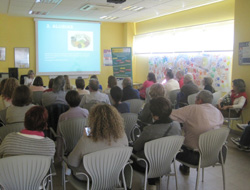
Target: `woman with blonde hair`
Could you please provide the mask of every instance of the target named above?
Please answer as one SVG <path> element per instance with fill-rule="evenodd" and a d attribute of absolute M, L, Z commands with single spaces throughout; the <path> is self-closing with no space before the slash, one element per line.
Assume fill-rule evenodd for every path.
<path fill-rule="evenodd" d="M 70 83 L 70 80 L 68 75 L 64 75 L 65 84 L 64 88 L 64 92 L 65 90 L 66 92 L 70 90 L 73 90 L 73 88 Z"/>
<path fill-rule="evenodd" d="M 5 83 L 0 98 L 0 110 L 2 110 L 10 106 L 11 104 L 12 106 L 12 95 L 16 87 L 19 86 L 19 83 L 17 79 L 13 78 L 9 78 Z"/>
<path fill-rule="evenodd" d="M 121 147 L 128 146 L 128 142 L 126 134 L 125 135 L 123 120 L 121 116 L 117 110 L 113 106 L 106 104 L 97 104 L 90 110 L 89 119 L 89 126 L 90 132 L 88 135 L 84 134 L 78 142 L 76 146 L 70 154 L 68 158 L 68 162 L 71 167 L 72 165 L 73 174 L 80 171 L 82 172 L 86 172 L 83 165 L 83 159 L 84 155 L 101 150 L 114 147 Z M 86 179 L 81 176 L 75 176 L 82 181 Z"/>

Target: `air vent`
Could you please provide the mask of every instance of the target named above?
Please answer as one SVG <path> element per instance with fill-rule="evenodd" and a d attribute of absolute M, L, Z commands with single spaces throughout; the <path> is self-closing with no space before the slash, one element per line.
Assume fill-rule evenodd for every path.
<path fill-rule="evenodd" d="M 88 5 L 85 5 L 79 9 L 82 11 L 87 11 L 93 9 L 94 6 L 93 5 L 87 4 Z"/>
<path fill-rule="evenodd" d="M 61 2 L 63 0 L 36 0 L 37 3 L 41 3 L 52 4 L 56 4 Z"/>
<path fill-rule="evenodd" d="M 48 13 L 49 12 L 41 11 L 29 11 L 29 14 L 32 15 L 47 15 Z"/>
<path fill-rule="evenodd" d="M 110 11 L 114 9 L 114 6 L 99 5 L 85 4 L 87 5 L 85 5 L 79 9 L 82 11 L 96 10 L 101 11 Z"/>

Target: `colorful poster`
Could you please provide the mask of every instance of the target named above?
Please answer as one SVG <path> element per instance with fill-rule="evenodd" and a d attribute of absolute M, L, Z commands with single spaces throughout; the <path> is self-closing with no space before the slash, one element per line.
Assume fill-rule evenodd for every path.
<path fill-rule="evenodd" d="M 112 66 L 112 59 L 111 50 L 109 49 L 104 49 L 103 56 L 103 62 L 104 66 Z"/>
<path fill-rule="evenodd" d="M 132 51 L 131 47 L 118 47 L 116 48 L 111 48 L 112 57 L 113 67 L 113 72 L 114 76 L 119 78 L 130 77 L 132 78 Z"/>
<path fill-rule="evenodd" d="M 239 44 L 239 64 L 242 65 L 249 65 L 250 63 L 250 42 L 242 42 L 240 43 Z"/>
<path fill-rule="evenodd" d="M 195 53 L 177 54 L 170 54 L 159 56 L 153 56 L 149 58 L 149 72 L 155 73 L 157 81 L 161 82 L 165 79 L 166 69 L 169 68 L 173 70 L 174 74 L 179 70 L 183 70 L 185 74 L 188 73 L 192 73 L 194 78 L 194 83 L 201 89 L 203 89 L 202 81 L 204 77 L 209 76 L 213 79 L 213 84 L 214 88 L 218 91 L 222 91 L 227 92 L 231 87 L 231 74 L 232 56 L 232 52 L 228 52 L 224 53 L 199 53 L 193 54 Z"/>

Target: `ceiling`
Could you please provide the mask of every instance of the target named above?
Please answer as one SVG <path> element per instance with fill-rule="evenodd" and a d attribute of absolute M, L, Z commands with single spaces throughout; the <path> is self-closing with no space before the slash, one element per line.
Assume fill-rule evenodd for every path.
<path fill-rule="evenodd" d="M 217 2 L 223 0 L 128 0 L 122 4 L 108 3 L 107 4 L 107 0 L 0 0 L 0 14 L 7 14 L 11 16 L 22 16 L 26 17 L 47 18 L 67 19 L 97 21 L 117 22 L 121 23 L 128 22 L 138 22 L 181 11 Z M 132 10 L 122 10 L 129 6 L 137 6 Z M 99 18 L 105 16 L 107 17 L 104 20 Z M 109 18 L 114 20 L 105 20 Z M 134 11 L 139 8 L 141 10 Z M 33 13 L 29 14 L 30 10 Z M 37 3 L 36 1 L 41 1 Z"/>

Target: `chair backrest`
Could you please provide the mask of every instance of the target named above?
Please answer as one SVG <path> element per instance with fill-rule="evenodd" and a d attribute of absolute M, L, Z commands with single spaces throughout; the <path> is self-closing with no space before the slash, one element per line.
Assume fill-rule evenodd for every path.
<path fill-rule="evenodd" d="M 35 91 L 33 92 L 32 93 L 32 103 L 36 105 L 42 105 L 42 99 L 43 91 Z"/>
<path fill-rule="evenodd" d="M 6 123 L 6 116 L 7 108 L 6 108 L 0 111 L 0 119 L 5 125 Z"/>
<path fill-rule="evenodd" d="M 178 90 L 173 90 L 169 92 L 169 98 L 172 104 L 172 107 L 176 107 L 175 106 L 177 102 L 177 95 L 180 91 L 180 89 L 176 89 Z"/>
<path fill-rule="evenodd" d="M 198 93 L 194 93 L 196 94 L 192 94 L 188 96 L 187 101 L 188 99 L 188 104 L 190 105 L 195 104 L 196 97 Z"/>
<path fill-rule="evenodd" d="M 65 145 L 65 149 L 64 152 L 71 152 L 77 143 L 80 138 L 82 137 L 87 123 L 87 119 L 85 118 L 74 118 L 67 120 L 60 122 L 59 122 L 58 126 L 64 140 Z"/>
<path fill-rule="evenodd" d="M 23 129 L 25 128 L 24 125 L 24 123 L 22 122 L 18 123 L 8 124 L 7 125 L 0 127 L 0 139 L 3 140 L 4 140 L 5 137 L 10 133 L 15 132 L 19 132 Z"/>
<path fill-rule="evenodd" d="M 219 154 L 222 149 L 223 144 L 225 143 L 228 136 L 230 130 L 227 128 L 219 128 L 221 129 L 217 129 L 211 130 L 200 135 L 199 138 L 199 148 L 201 159 L 201 168 L 206 167 L 213 165 L 218 162 L 219 162 Z"/>
<path fill-rule="evenodd" d="M 219 99 L 221 98 L 222 94 L 222 92 L 220 91 L 213 93 L 213 98 L 212 105 L 216 105 L 217 104 Z"/>
<path fill-rule="evenodd" d="M 102 102 L 97 100 L 91 100 L 90 102 L 83 104 L 83 108 L 87 109 L 90 113 L 91 108 L 96 104 L 100 103 L 104 103 L 106 102 Z"/>
<path fill-rule="evenodd" d="M 141 110 L 144 103 L 144 101 L 139 99 L 132 99 L 124 101 L 127 102 L 130 104 L 130 111 L 131 113 L 135 113 L 138 114 Z"/>
<path fill-rule="evenodd" d="M 24 155 L 20 156 L 14 156 L 0 159 L 0 184 L 3 188 L 4 189 L 15 190 L 13 189 L 24 190 L 33 190 L 38 189 L 47 173 L 48 173 L 51 163 L 51 157 L 38 155 Z"/>
<path fill-rule="evenodd" d="M 129 142 L 133 141 L 132 140 L 131 137 L 133 129 L 137 124 L 138 115 L 134 113 L 124 113 L 120 115 L 123 117 L 125 126 L 125 132 L 127 136 Z"/>
<path fill-rule="evenodd" d="M 147 159 L 149 163 L 149 167 L 148 178 L 153 178 L 160 177 L 164 175 L 169 174 L 171 171 L 171 164 L 177 153 L 180 149 L 184 141 L 184 137 L 182 136 L 169 136 L 147 142 L 144 147 L 144 152 Z"/>
<path fill-rule="evenodd" d="M 131 155 L 132 151 L 132 147 L 120 147 L 118 148 L 111 148 L 91 153 L 84 156 L 83 160 L 83 164 L 86 170 L 91 177 L 92 181 L 92 185 L 91 190 L 98 190 L 103 189 L 110 190 L 120 186 L 119 177 L 121 172 L 127 163 Z"/>
<path fill-rule="evenodd" d="M 150 88 L 149 86 L 147 89 L 146 87 L 146 94 L 145 99 L 145 103 L 149 103 L 149 102 L 151 98 L 149 94 Z"/>

